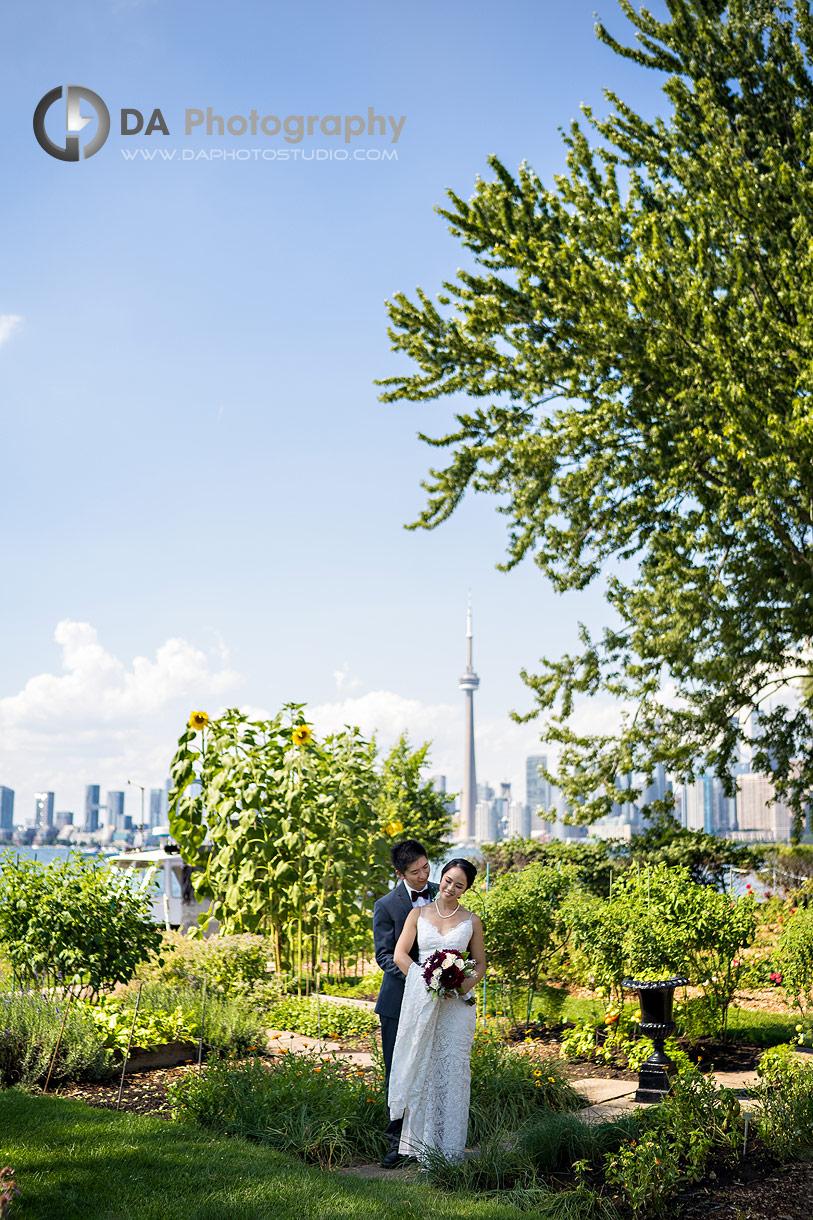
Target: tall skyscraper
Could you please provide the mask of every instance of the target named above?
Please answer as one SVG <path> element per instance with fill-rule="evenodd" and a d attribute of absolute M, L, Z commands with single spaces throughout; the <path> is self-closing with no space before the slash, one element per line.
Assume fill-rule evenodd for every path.
<path fill-rule="evenodd" d="M 500 830 L 499 807 L 498 801 L 493 799 L 485 801 L 477 801 L 475 808 L 475 831 L 473 837 L 478 843 L 494 843 L 499 841 L 501 837 Z"/>
<path fill-rule="evenodd" d="M 106 804 L 107 806 L 107 816 L 106 820 L 107 824 L 115 830 L 120 830 L 124 829 L 124 805 L 125 793 L 122 791 L 108 791 Z"/>
<path fill-rule="evenodd" d="M 642 791 L 638 802 L 641 809 L 655 801 L 663 801 L 669 788 L 665 768 L 662 763 L 657 763 L 654 769 L 652 784 L 648 785 L 642 780 Z"/>
<path fill-rule="evenodd" d="M 464 839 L 474 839 L 476 831 L 476 818 L 477 790 L 475 756 L 473 695 L 479 684 L 479 678 L 472 668 L 472 625 L 471 596 L 469 595 L 467 611 L 467 662 L 466 669 L 460 679 L 459 688 L 464 691 L 465 708 L 464 719 L 464 749 L 462 790 L 460 800 L 460 817 L 459 836 Z"/>
<path fill-rule="evenodd" d="M 529 813 L 529 834 L 538 836 L 549 832 L 550 828 L 543 818 L 542 813 L 547 811 L 551 802 L 551 791 L 549 782 L 540 774 L 540 768 L 547 768 L 547 755 L 535 755 L 526 757 L 526 802 Z"/>
<path fill-rule="evenodd" d="M 84 828 L 86 832 L 93 832 L 99 829 L 100 789 L 100 785 L 87 785 L 85 796 L 85 823 Z"/>
<path fill-rule="evenodd" d="M 165 811 L 165 798 L 166 794 L 164 788 L 150 788 L 149 813 L 149 824 L 150 828 L 163 824 L 166 820 Z"/>
<path fill-rule="evenodd" d="M 508 807 L 507 822 L 507 837 L 514 837 L 529 838 L 531 831 L 531 818 L 529 805 L 520 801 L 511 801 Z"/>
<path fill-rule="evenodd" d="M 10 833 L 13 829 L 14 790 L 4 786 L 0 786 L 0 832 L 6 832 Z"/>
<path fill-rule="evenodd" d="M 536 755 L 526 757 L 526 800 L 530 807 L 532 815 L 539 808 L 547 810 L 549 802 L 549 785 L 540 772 L 540 768 L 547 768 L 547 755 Z"/>
<path fill-rule="evenodd" d="M 774 787 L 768 776 L 760 773 L 748 773 L 738 776 L 738 837 L 767 841 L 773 840 L 788 841 L 790 836 L 791 816 L 789 807 L 777 797 Z"/>
<path fill-rule="evenodd" d="M 51 827 L 54 825 L 54 792 L 39 792 L 35 794 L 35 825 L 37 829 Z"/>

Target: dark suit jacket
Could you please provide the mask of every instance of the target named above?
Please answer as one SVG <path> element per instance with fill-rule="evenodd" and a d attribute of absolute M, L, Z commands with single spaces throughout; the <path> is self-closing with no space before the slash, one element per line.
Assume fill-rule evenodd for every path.
<path fill-rule="evenodd" d="M 375 957 L 384 974 L 378 998 L 375 1007 L 375 1012 L 381 1016 L 398 1019 L 404 992 L 405 977 L 393 960 L 393 953 L 407 917 L 413 908 L 405 885 L 399 881 L 395 888 L 375 903 L 373 914 L 373 925 Z M 429 882 L 430 895 L 434 898 L 438 891 L 438 885 Z M 412 959 L 418 960 L 417 939 L 411 950 Z"/>

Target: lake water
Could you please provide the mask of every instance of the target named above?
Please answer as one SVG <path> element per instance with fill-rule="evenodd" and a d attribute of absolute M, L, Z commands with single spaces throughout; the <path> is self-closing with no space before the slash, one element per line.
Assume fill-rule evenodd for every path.
<path fill-rule="evenodd" d="M 3 845 L 0 851 L 10 853 L 23 859 L 31 859 L 43 864 L 47 864 L 55 860 L 64 860 L 74 849 L 58 846 L 25 846 Z M 98 855 L 99 860 L 104 859 L 105 855 Z M 93 854 L 90 858 L 97 858 Z"/>

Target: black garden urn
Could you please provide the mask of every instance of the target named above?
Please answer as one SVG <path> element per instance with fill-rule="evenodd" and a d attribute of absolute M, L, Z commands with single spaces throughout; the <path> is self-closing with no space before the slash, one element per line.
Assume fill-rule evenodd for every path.
<path fill-rule="evenodd" d="M 688 980 L 681 976 L 655 981 L 646 981 L 627 978 L 622 980 L 623 988 L 638 992 L 641 1016 L 639 1026 L 641 1033 L 650 1038 L 654 1046 L 653 1055 L 640 1067 L 638 1087 L 634 1101 L 648 1103 L 663 1101 L 671 1084 L 666 1070 L 675 1066 L 664 1051 L 664 1039 L 674 1032 L 675 1026 L 672 1016 L 675 987 L 688 985 Z"/>

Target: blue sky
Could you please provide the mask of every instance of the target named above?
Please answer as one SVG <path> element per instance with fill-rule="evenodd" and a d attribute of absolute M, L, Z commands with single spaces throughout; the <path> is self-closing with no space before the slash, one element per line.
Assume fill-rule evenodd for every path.
<path fill-rule="evenodd" d="M 445 431 L 451 405 L 381 405 L 373 382 L 398 368 L 386 334 L 385 298 L 419 284 L 433 294 L 464 258 L 434 210 L 449 186 L 466 198 L 494 152 L 513 170 L 526 158 L 547 183 L 565 165 L 560 133 L 584 102 L 605 111 L 602 86 L 649 113 L 663 109 L 658 78 L 613 55 L 594 38 L 593 11 L 626 40 L 626 23 L 614 0 L 456 5 L 299 4 L 80 1 L 6 7 L 0 19 L 6 188 L 2 196 L 0 303 L 4 539 L 0 607 L 0 782 L 17 789 L 17 820 L 30 816 L 35 788 L 55 789 L 57 809 L 78 809 L 85 782 L 160 784 L 188 710 L 235 705 L 273 713 L 285 700 L 308 701 L 321 729 L 355 721 L 387 742 L 403 726 L 416 741 L 434 738 L 434 768 L 459 787 L 466 592 L 474 599 L 479 778 L 512 781 L 524 796 L 523 763 L 539 730 L 511 725 L 507 711 L 531 706 L 517 671 L 573 645 L 576 621 L 602 622 L 599 592 L 557 598 L 531 565 L 499 574 L 505 529 L 492 503 L 469 500 L 435 533 L 404 531 L 423 503 L 419 484 L 432 458 L 415 433 Z M 184 160 L 183 149 L 289 148 L 281 138 L 185 135 L 184 110 L 209 106 L 220 115 L 377 114 L 406 117 L 399 138 L 359 136 L 351 147 L 397 151 L 397 160 Z M 32 111 L 46 91 L 69 82 L 97 91 L 111 111 L 111 136 L 94 158 L 71 164 L 48 157 L 32 136 Z M 121 136 L 119 110 L 160 108 L 171 134 Z M 176 151 L 170 160 L 124 159 L 123 149 Z M 302 141 L 302 148 L 344 149 L 344 141 L 325 135 Z M 56 140 L 63 111 L 48 112 Z"/>

